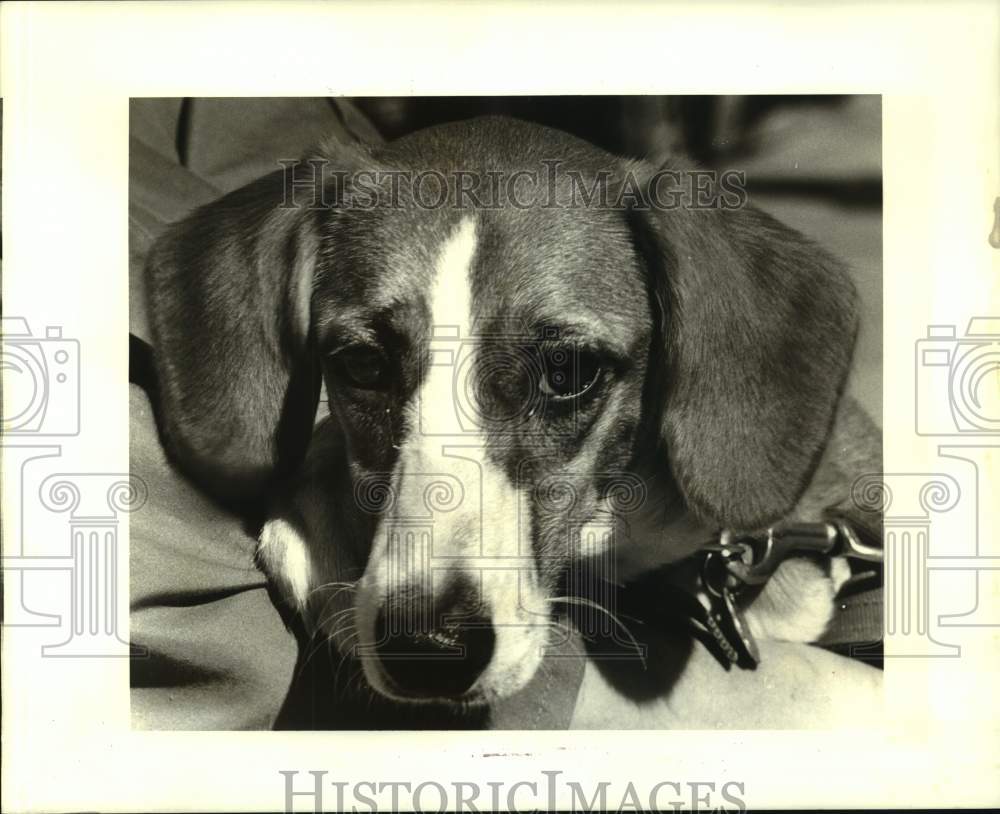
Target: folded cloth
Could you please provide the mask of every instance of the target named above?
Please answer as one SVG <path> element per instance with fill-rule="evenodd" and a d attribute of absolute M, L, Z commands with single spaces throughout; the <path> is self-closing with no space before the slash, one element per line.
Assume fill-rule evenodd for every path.
<path fill-rule="evenodd" d="M 175 729 L 237 729 L 272 727 L 290 686 L 297 650 L 296 642 L 269 601 L 265 576 L 253 567 L 254 539 L 245 532 L 238 518 L 213 505 L 171 468 L 160 446 L 148 397 L 136 384 L 130 387 L 130 471 L 148 485 L 149 501 L 130 519 L 130 559 L 132 721 L 136 728 Z"/>

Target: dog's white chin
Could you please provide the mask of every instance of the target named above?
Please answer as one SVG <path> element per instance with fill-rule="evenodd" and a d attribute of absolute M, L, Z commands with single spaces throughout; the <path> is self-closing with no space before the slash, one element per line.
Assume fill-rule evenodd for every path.
<path fill-rule="evenodd" d="M 508 697 L 523 689 L 532 679 L 541 667 L 544 651 L 548 642 L 547 628 L 533 625 L 526 628 L 517 626 L 507 627 L 502 626 L 497 628 L 497 642 L 495 656 L 477 683 L 481 693 L 492 701 Z"/>

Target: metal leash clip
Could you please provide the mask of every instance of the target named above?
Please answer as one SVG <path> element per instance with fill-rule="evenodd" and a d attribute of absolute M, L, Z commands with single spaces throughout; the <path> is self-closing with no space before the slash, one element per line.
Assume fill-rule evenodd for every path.
<path fill-rule="evenodd" d="M 846 521 L 832 522 L 787 524 L 769 528 L 763 536 L 736 535 L 726 529 L 720 532 L 718 539 L 704 547 L 705 555 L 701 571 L 701 580 L 710 604 L 707 616 L 707 626 L 729 663 L 751 670 L 760 662 L 759 651 L 737 600 L 744 589 L 763 586 L 784 560 L 793 555 L 841 556 L 872 562 L 882 562 L 882 549 L 865 544 Z"/>

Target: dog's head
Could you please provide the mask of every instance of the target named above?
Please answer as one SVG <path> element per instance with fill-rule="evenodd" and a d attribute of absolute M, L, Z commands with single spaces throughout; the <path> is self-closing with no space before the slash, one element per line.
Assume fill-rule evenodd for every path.
<path fill-rule="evenodd" d="M 805 487 L 829 427 L 854 340 L 854 294 L 845 272 L 818 248 L 730 194 L 705 197 L 704 177 L 618 159 L 563 133 L 512 120 L 482 119 L 437 127 L 375 149 L 328 147 L 291 172 L 280 171 L 197 211 L 158 242 L 147 266 L 166 436 L 175 458 L 211 489 L 234 496 L 279 495 L 261 538 L 260 561 L 284 595 L 316 631 L 361 657 L 371 686 L 394 697 L 487 700 L 514 692 L 534 675 L 547 640 L 552 606 L 569 565 L 604 551 L 620 518 L 644 500 L 646 513 L 665 522 L 682 510 L 714 526 L 755 529 L 787 513 Z M 313 426 L 320 379 L 325 385 L 330 415 Z"/>

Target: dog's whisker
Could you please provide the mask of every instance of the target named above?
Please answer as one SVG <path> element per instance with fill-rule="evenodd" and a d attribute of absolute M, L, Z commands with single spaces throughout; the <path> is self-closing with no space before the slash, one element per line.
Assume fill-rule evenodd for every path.
<path fill-rule="evenodd" d="M 311 597 L 318 592 L 332 588 L 337 588 L 330 598 L 334 598 L 346 591 L 350 591 L 357 588 L 357 581 L 350 582 L 338 581 L 331 581 L 318 586 L 310 590 L 307 595 L 307 599 Z"/>
<path fill-rule="evenodd" d="M 339 649 L 340 662 L 334 674 L 334 687 L 338 686 L 338 682 L 340 674 L 346 664 L 355 660 L 349 655 L 350 645 L 359 638 L 359 634 L 354 630 L 345 642 L 343 649 Z M 333 642 L 328 642 L 330 652 L 334 652 Z"/>
<path fill-rule="evenodd" d="M 312 624 L 311 620 L 303 619 L 306 625 L 306 632 L 308 636 L 303 645 L 303 649 L 309 649 L 320 636 L 322 632 L 319 627 Z"/>
<path fill-rule="evenodd" d="M 322 650 L 324 644 L 324 640 L 318 640 L 314 646 L 310 647 L 306 655 L 302 660 L 295 673 L 294 680 L 297 681 L 302 678 L 310 662 L 315 655 Z M 311 640 L 307 644 L 307 648 L 312 644 Z"/>
<path fill-rule="evenodd" d="M 550 603 L 560 603 L 590 608 L 605 615 L 627 635 L 630 644 L 635 648 L 645 670 L 646 662 L 642 652 L 642 648 L 629 628 L 613 613 L 599 603 L 582 597 L 565 596 L 550 597 L 546 601 Z"/>
<path fill-rule="evenodd" d="M 550 631 L 554 631 L 572 636 L 574 632 L 574 628 L 566 623 L 551 620 L 547 623 L 547 627 Z"/>
<path fill-rule="evenodd" d="M 337 646 L 341 653 L 346 658 L 353 658 L 351 651 L 359 642 L 361 637 L 359 631 L 352 626 L 346 628 L 341 631 L 342 637 L 341 641 L 335 642 L 332 637 L 327 642 L 332 646 Z"/>
<path fill-rule="evenodd" d="M 296 678 L 300 678 L 311 659 L 326 646 L 329 647 L 332 639 L 324 634 L 318 627 L 307 642 L 305 647 L 309 648 L 308 652 L 296 674 Z M 315 639 L 315 645 L 312 644 Z"/>
<path fill-rule="evenodd" d="M 360 634 L 354 625 L 352 621 L 349 620 L 333 630 L 325 639 L 327 644 L 331 649 L 335 649 L 344 656 L 348 656 L 352 647 L 356 645 L 360 639 Z"/>
<path fill-rule="evenodd" d="M 321 608 L 317 611 L 315 615 L 318 621 L 315 623 L 312 635 L 314 636 L 321 632 L 327 620 L 323 616 L 328 606 L 338 598 L 341 593 L 355 590 L 357 586 L 356 582 L 352 583 L 344 582 L 328 582 L 311 590 L 307 595 L 307 600 L 319 591 L 329 588 L 338 587 L 335 591 L 325 599 Z"/>
<path fill-rule="evenodd" d="M 320 626 L 315 629 L 306 644 L 308 652 L 296 672 L 296 680 L 301 677 L 312 658 L 325 647 L 329 650 L 334 644 L 334 638 L 338 636 L 345 637 L 341 646 L 347 648 L 351 643 L 353 639 L 360 635 L 352 630 L 353 625 L 349 623 L 340 629 L 326 635 Z M 342 611 L 334 616 L 341 616 L 347 612 Z"/>
<path fill-rule="evenodd" d="M 325 629 L 329 626 L 330 628 L 329 637 L 333 637 L 338 634 L 337 627 L 340 620 L 354 613 L 354 607 L 349 607 L 335 612 L 323 618 L 320 623 L 321 629 Z"/>
<path fill-rule="evenodd" d="M 338 620 L 354 612 L 353 604 L 339 610 L 334 610 L 331 614 L 323 615 L 331 602 L 324 603 L 323 609 L 319 612 L 316 627 L 317 633 L 324 633 L 329 636 L 335 635 L 335 630 Z M 328 626 L 334 627 L 334 632 L 327 631 Z"/>
<path fill-rule="evenodd" d="M 326 637 L 325 642 L 328 656 L 331 660 L 336 652 L 339 662 L 333 676 L 333 686 L 337 687 L 340 674 L 345 664 L 354 660 L 350 654 L 351 647 L 360 639 L 360 632 L 352 625 L 347 625 L 340 630 L 341 642 L 335 642 L 333 636 Z"/>

